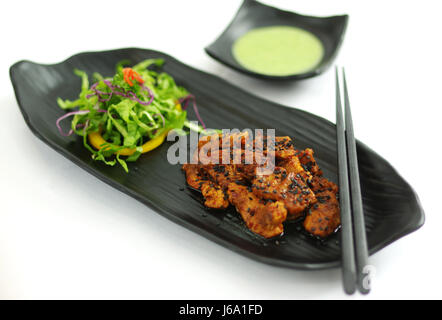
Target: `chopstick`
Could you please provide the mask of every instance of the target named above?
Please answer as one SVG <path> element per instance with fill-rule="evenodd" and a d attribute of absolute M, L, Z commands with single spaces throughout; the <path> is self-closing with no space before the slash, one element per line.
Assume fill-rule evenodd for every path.
<path fill-rule="evenodd" d="M 336 131 L 338 158 L 339 186 L 339 194 L 341 225 L 341 248 L 342 270 L 342 276 L 344 291 L 348 294 L 354 294 L 356 287 L 356 268 L 354 247 L 352 221 L 350 199 L 350 190 L 348 176 L 348 172 L 346 142 L 344 124 L 338 73 L 338 69 L 336 67 Z"/>
<path fill-rule="evenodd" d="M 345 113 L 345 123 L 348 161 L 350 177 L 350 186 L 353 224 L 356 260 L 358 288 L 360 292 L 365 294 L 369 292 L 369 287 L 363 285 L 364 275 L 367 271 L 363 269 L 368 265 L 368 250 L 366 238 L 365 219 L 364 221 L 362 198 L 360 184 L 356 145 L 348 92 L 345 73 L 345 69 L 342 69 L 343 77 Z"/>
<path fill-rule="evenodd" d="M 343 74 L 344 97 L 345 111 L 345 121 L 344 123 L 339 83 L 338 69 L 336 67 L 336 129 L 338 156 L 339 182 L 339 187 L 342 231 L 341 240 L 343 281 L 344 291 L 348 294 L 354 294 L 356 286 L 360 292 L 365 294 L 369 292 L 369 287 L 364 284 L 364 279 L 365 267 L 368 266 L 368 251 L 367 246 L 361 193 L 357 157 L 356 144 L 348 94 L 348 91 L 344 69 L 342 70 Z"/>

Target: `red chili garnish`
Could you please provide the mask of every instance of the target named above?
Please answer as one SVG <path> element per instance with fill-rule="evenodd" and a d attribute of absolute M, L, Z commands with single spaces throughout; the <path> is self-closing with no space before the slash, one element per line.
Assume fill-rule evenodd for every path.
<path fill-rule="evenodd" d="M 129 84 L 131 86 L 133 86 L 133 84 L 132 80 L 136 80 L 139 83 L 144 83 L 144 81 L 138 73 L 131 68 L 125 68 L 122 70 L 125 82 Z"/>

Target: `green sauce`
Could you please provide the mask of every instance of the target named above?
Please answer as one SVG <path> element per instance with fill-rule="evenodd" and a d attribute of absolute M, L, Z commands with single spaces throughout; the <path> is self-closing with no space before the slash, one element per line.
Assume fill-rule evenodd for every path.
<path fill-rule="evenodd" d="M 315 35 L 303 29 L 287 26 L 272 26 L 253 29 L 236 40 L 232 48 L 233 54 L 238 63 L 247 69 L 262 74 L 276 76 L 284 76 L 304 73 L 313 69 L 319 64 L 323 56 L 324 50 L 322 43 Z"/>

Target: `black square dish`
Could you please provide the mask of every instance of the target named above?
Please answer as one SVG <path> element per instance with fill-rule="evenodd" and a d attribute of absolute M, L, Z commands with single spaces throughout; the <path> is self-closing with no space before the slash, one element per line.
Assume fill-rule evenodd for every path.
<path fill-rule="evenodd" d="M 326 177 L 336 182 L 337 176 L 335 125 L 327 120 L 301 110 L 290 108 L 256 97 L 218 77 L 190 67 L 163 53 L 151 50 L 130 48 L 110 51 L 80 53 L 58 64 L 46 65 L 25 61 L 16 62 L 10 69 L 10 75 L 20 109 L 29 128 L 39 139 L 89 173 L 146 205 L 167 218 L 203 236 L 236 252 L 265 263 L 293 268 L 316 269 L 340 266 L 340 233 L 335 233 L 324 241 L 319 241 L 300 231 L 298 224 L 286 223 L 284 234 L 276 239 L 264 239 L 252 233 L 246 228 L 239 215 L 233 210 L 210 212 L 203 205 L 200 195 L 187 187 L 180 165 L 171 165 L 167 160 L 167 150 L 171 143 L 166 142 L 156 149 L 142 156 L 134 163 L 129 163 L 129 174 L 117 166 L 111 167 L 91 159 L 91 153 L 84 148 L 80 136 L 65 137 L 59 134 L 55 120 L 65 113 L 56 103 L 57 97 L 72 99 L 77 96 L 82 82 L 73 72 L 74 67 L 86 71 L 90 76 L 94 71 L 106 76 L 112 76 L 117 62 L 128 59 L 135 63 L 151 58 L 164 58 L 163 70 L 173 76 L 178 84 L 184 86 L 196 97 L 202 118 L 210 128 L 276 128 L 276 135 L 292 136 L 297 148 L 313 148 L 316 158 Z M 424 214 L 416 194 L 410 186 L 394 169 L 389 163 L 362 143 L 358 142 L 357 147 L 369 252 L 374 253 L 399 238 L 419 228 L 424 222 Z M 189 111 L 188 119 L 195 119 L 195 114 Z"/>
<path fill-rule="evenodd" d="M 282 10 L 269 6 L 265 5 L 253 0 L 245 0 L 233 20 L 218 38 L 204 50 L 212 57 L 222 63 L 238 71 L 258 78 L 280 80 L 298 80 L 312 77 L 320 74 L 330 66 L 343 40 L 348 21 L 348 15 L 343 15 L 327 17 L 317 17 L 302 15 L 292 12 Z M 317 66 L 313 69 L 304 73 L 298 74 L 280 76 L 268 75 L 252 71 L 242 66 L 235 58 L 232 52 L 232 47 L 235 41 L 250 30 L 269 26 L 287 26 L 300 28 L 310 32 L 316 36 L 321 42 L 324 49 L 324 53 L 322 59 Z"/>

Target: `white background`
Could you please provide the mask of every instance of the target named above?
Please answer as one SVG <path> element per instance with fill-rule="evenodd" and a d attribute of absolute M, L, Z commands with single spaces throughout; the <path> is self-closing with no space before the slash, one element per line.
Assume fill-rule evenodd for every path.
<path fill-rule="evenodd" d="M 47 299 L 51 298 L 220 299 L 345 299 L 442 298 L 440 231 L 442 216 L 440 205 L 441 112 L 442 100 L 440 31 L 442 23 L 436 1 L 265 1 L 272 5 L 306 14 L 320 16 L 349 13 L 350 20 L 345 39 L 335 63 L 346 68 L 357 138 L 385 157 L 416 190 L 426 213 L 426 224 L 419 230 L 390 245 L 370 258 L 377 271 L 369 296 L 346 296 L 342 291 L 340 269 L 321 271 L 299 271 L 268 266 L 236 254 L 160 216 L 140 203 L 99 181 L 58 154 L 33 136 L 19 112 L 9 78 L 9 66 L 23 58 L 42 63 L 59 62 L 78 52 L 137 46 L 163 51 L 194 67 L 216 74 L 253 93 L 289 106 L 300 108 L 334 121 L 334 75 L 332 69 L 315 78 L 296 83 L 277 84 L 256 80 L 229 70 L 206 55 L 203 48 L 215 39 L 228 24 L 239 6 L 241 1 L 100 1 L 50 2 L 41 0 L 24 3 L 17 1 L 2 2 L 0 9 L 1 50 L 0 61 L 0 298 Z"/>

